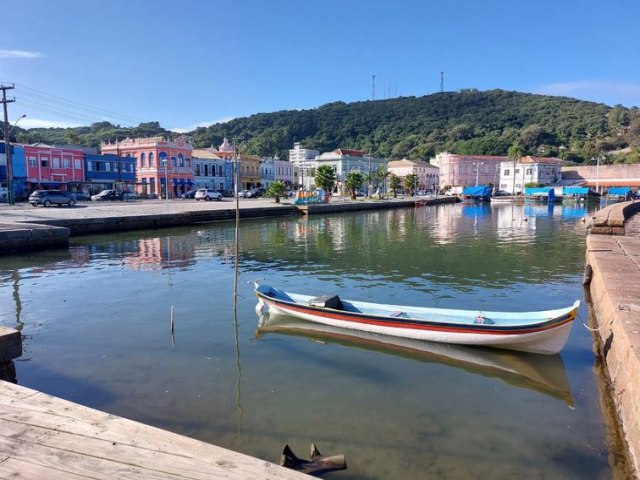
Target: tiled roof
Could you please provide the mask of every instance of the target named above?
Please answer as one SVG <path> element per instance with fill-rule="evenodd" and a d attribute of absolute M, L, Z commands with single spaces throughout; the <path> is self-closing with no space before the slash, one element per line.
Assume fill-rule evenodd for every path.
<path fill-rule="evenodd" d="M 363 151 L 346 149 L 339 149 L 341 148 L 334 150 L 334 152 L 340 155 L 345 155 L 357 157 L 364 157 L 364 156 L 367 152 Z"/>

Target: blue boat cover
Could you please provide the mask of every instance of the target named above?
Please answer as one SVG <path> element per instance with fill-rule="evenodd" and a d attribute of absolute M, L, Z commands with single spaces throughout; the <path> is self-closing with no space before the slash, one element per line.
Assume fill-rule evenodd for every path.
<path fill-rule="evenodd" d="M 524 196 L 547 197 L 552 202 L 555 198 L 555 189 L 552 187 L 539 187 L 535 188 L 524 188 Z"/>
<path fill-rule="evenodd" d="M 588 195 L 590 191 L 588 187 L 564 187 L 563 190 L 563 195 Z"/>
<path fill-rule="evenodd" d="M 462 194 L 466 196 L 479 197 L 488 197 L 491 195 L 492 187 L 488 186 L 473 186 L 469 187 L 464 187 Z"/>
<path fill-rule="evenodd" d="M 613 187 L 608 189 L 608 195 L 612 195 L 625 196 L 629 194 L 632 188 L 628 187 Z"/>

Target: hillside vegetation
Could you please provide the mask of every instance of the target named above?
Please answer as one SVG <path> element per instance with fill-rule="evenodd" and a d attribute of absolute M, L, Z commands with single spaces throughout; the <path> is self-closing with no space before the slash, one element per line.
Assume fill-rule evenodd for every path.
<path fill-rule="evenodd" d="M 340 148 L 362 149 L 389 158 L 427 159 L 442 150 L 462 154 L 506 155 L 510 146 L 518 143 L 526 154 L 554 156 L 581 163 L 590 163 L 600 155 L 605 163 L 640 162 L 640 112 L 637 108 L 613 107 L 574 99 L 496 90 L 482 92 L 472 91 L 439 93 L 421 97 L 401 97 L 392 99 L 349 103 L 335 102 L 314 109 L 261 113 L 189 132 L 196 147 L 218 146 L 226 136 L 252 154 L 286 156 L 294 142 L 301 142 L 304 147 L 324 151 Z M 18 133 L 18 140 L 27 143 L 42 141 L 46 143 L 77 143 L 87 146 L 97 146 L 101 140 L 162 134 L 175 137 L 177 133 L 165 131 L 157 122 L 144 123 L 132 128 L 121 128 L 105 121 L 86 127 L 67 129 L 32 129 Z"/>

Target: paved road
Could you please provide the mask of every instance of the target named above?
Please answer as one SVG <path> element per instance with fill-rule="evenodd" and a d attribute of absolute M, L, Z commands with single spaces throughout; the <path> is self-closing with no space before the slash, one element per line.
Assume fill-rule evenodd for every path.
<path fill-rule="evenodd" d="M 139 200 L 127 202 L 82 202 L 73 207 L 33 207 L 29 204 L 23 203 L 11 206 L 4 204 L 0 204 L 0 223 L 31 222 L 37 222 L 41 220 L 60 219 L 103 218 L 122 216 L 149 215 L 168 213 L 178 213 L 192 211 L 200 211 L 228 209 L 233 210 L 236 206 L 235 199 L 225 199 L 220 201 L 170 200 L 167 207 L 164 200 Z M 252 208 L 273 207 L 278 206 L 272 198 L 262 198 L 258 199 L 239 199 L 240 209 Z M 280 205 L 292 205 L 291 201 L 281 201 Z"/>

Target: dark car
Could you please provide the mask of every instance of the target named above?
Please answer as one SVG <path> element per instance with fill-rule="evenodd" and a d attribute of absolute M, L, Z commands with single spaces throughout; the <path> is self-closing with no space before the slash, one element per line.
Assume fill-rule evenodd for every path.
<path fill-rule="evenodd" d="M 54 204 L 59 206 L 64 205 L 71 207 L 75 205 L 76 201 L 69 192 L 58 190 L 39 190 L 33 192 L 29 197 L 29 203 L 36 208 L 39 205 L 43 205 L 44 207 L 48 207 Z"/>
<path fill-rule="evenodd" d="M 122 194 L 114 190 L 102 190 L 99 194 L 90 196 L 92 201 L 117 201 L 122 200 Z"/>
<path fill-rule="evenodd" d="M 77 191 L 75 192 L 71 192 L 71 194 L 76 201 L 89 201 L 92 199 L 91 198 L 88 192 L 84 191 Z"/>
<path fill-rule="evenodd" d="M 181 194 L 180 197 L 184 199 L 193 199 L 197 190 L 198 189 L 192 189 Z"/>

